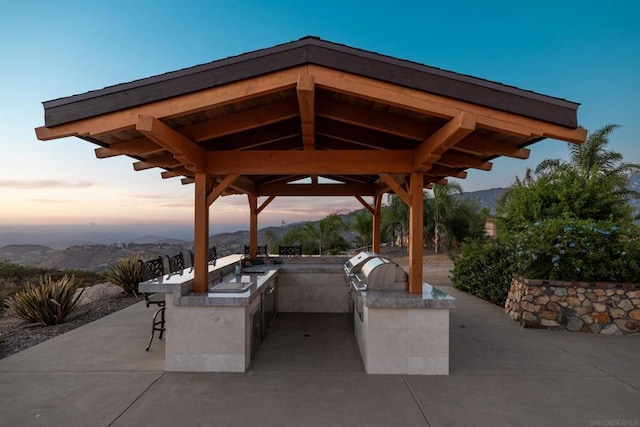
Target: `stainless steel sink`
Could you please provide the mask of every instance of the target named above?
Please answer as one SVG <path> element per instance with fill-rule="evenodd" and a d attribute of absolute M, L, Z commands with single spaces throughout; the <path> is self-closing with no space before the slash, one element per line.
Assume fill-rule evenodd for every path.
<path fill-rule="evenodd" d="M 245 274 L 254 275 L 260 275 L 265 274 L 269 272 L 269 270 L 263 270 L 249 269 L 245 269 L 243 273 Z"/>
<path fill-rule="evenodd" d="M 256 283 L 252 282 L 223 282 L 211 288 L 211 292 L 228 293 L 239 293 L 244 292 Z"/>

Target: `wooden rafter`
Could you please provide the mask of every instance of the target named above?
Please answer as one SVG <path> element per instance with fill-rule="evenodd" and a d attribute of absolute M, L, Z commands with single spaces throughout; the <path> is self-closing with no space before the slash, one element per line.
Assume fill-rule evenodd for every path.
<path fill-rule="evenodd" d="M 163 154 L 151 157 L 144 161 L 134 162 L 133 165 L 134 170 L 139 171 L 145 170 L 157 167 L 161 167 L 166 168 L 173 169 L 177 167 L 182 166 L 182 162 L 178 161 L 174 157 L 171 153 L 163 152 Z"/>
<path fill-rule="evenodd" d="M 415 150 L 415 155 L 414 166 L 415 170 L 426 170 L 440 158 L 442 154 L 476 129 L 475 128 L 475 116 L 470 113 L 462 112 L 454 118 L 420 144 Z"/>
<path fill-rule="evenodd" d="M 100 159 L 123 155 L 147 156 L 160 153 L 165 149 L 145 136 L 113 144 L 108 147 L 102 147 L 94 149 L 96 157 Z"/>
<path fill-rule="evenodd" d="M 439 158 L 438 163 L 442 165 L 454 168 L 471 168 L 489 171 L 492 167 L 492 163 L 460 152 L 454 152 L 450 149 Z"/>
<path fill-rule="evenodd" d="M 163 123 L 155 117 L 140 115 L 135 129 L 173 154 L 176 159 L 184 164 L 186 168 L 195 172 L 202 172 L 206 170 L 206 162 L 207 158 L 205 150 L 183 135 Z"/>
<path fill-rule="evenodd" d="M 458 150 L 485 156 L 496 155 L 501 155 L 521 159 L 527 159 L 530 154 L 530 150 L 526 148 L 520 148 L 513 145 L 501 142 L 488 138 L 476 135 L 470 135 L 458 143 L 455 147 Z"/>
<path fill-rule="evenodd" d="M 467 172 L 455 168 L 451 168 L 443 165 L 435 164 L 429 169 L 429 173 L 434 176 L 447 176 L 455 178 L 464 179 L 467 177 Z"/>
<path fill-rule="evenodd" d="M 275 123 L 295 117 L 299 114 L 299 110 L 296 104 L 287 99 L 279 102 L 222 117 L 191 125 L 181 127 L 177 130 L 193 141 L 200 142 L 256 128 Z"/>
<path fill-rule="evenodd" d="M 314 76 L 307 74 L 301 74 L 298 79 L 296 89 L 300 114 L 302 135 L 303 145 L 305 150 L 311 150 L 315 149 L 315 89 Z"/>
<path fill-rule="evenodd" d="M 329 99 L 320 98 L 316 101 L 317 105 L 317 115 L 323 117 L 342 122 L 359 126 L 378 131 L 410 139 L 423 140 L 428 133 L 423 124 L 406 118 L 401 116 L 393 115 L 339 102 Z"/>
<path fill-rule="evenodd" d="M 184 176 L 192 174 L 192 172 L 187 169 L 183 167 L 179 167 L 177 168 L 162 172 L 161 175 L 162 179 L 167 179 L 177 177 Z"/>

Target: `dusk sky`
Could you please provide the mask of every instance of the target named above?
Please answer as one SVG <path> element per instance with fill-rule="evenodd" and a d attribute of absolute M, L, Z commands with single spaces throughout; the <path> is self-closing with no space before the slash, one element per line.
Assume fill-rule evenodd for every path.
<path fill-rule="evenodd" d="M 592 131 L 609 122 L 623 126 L 612 134 L 611 148 L 623 154 L 626 161 L 640 162 L 640 2 L 636 0 L 596 1 L 457 1 L 453 2 L 323 1 L 316 2 L 262 1 L 117 0 L 91 1 L 0 0 L 0 225 L 27 224 L 125 224 L 137 222 L 190 224 L 193 219 L 193 185 L 181 186 L 179 179 L 162 180 L 160 168 L 134 173 L 131 157 L 96 160 L 93 145 L 75 137 L 45 142 L 36 140 L 34 128 L 45 124 L 41 102 L 98 89 L 280 44 L 311 35 L 334 42 L 502 83 L 580 103 L 578 118 L 580 125 Z M 467 179 L 460 181 L 466 191 L 508 186 L 528 167 L 534 167 L 545 158 L 568 158 L 567 143 L 548 139 L 532 146 L 530 160 L 496 159 L 491 172 L 470 171 Z M 260 215 L 260 226 L 319 219 L 331 212 L 362 208 L 353 198 L 279 198 Z M 215 202 L 211 209 L 212 234 L 227 229 L 248 228 L 247 197 L 233 196 Z"/>

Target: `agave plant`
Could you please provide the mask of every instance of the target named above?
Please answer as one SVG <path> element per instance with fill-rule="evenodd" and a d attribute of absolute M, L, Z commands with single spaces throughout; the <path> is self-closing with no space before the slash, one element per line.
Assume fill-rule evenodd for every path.
<path fill-rule="evenodd" d="M 126 293 L 137 297 L 137 291 L 138 283 L 142 281 L 142 271 L 137 255 L 130 255 L 129 257 L 120 259 L 116 264 L 111 267 L 104 273 L 104 277 L 112 283 L 122 288 Z"/>
<path fill-rule="evenodd" d="M 53 281 L 49 275 L 44 278 L 40 278 L 40 283 L 36 285 L 31 283 L 27 284 L 23 289 L 5 300 L 5 305 L 11 315 L 28 321 L 32 323 L 40 322 L 44 325 L 53 325 L 63 323 L 69 315 L 75 306 L 84 291 L 84 287 L 77 295 L 74 295 L 77 287 L 75 281 L 75 277 L 66 275 L 58 280 Z"/>

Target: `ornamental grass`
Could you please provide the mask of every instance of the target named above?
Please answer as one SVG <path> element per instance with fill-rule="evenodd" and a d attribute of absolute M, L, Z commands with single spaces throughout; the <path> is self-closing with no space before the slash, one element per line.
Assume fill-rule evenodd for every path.
<path fill-rule="evenodd" d="M 64 323 L 66 319 L 72 311 L 84 291 L 84 288 L 75 296 L 76 287 L 75 276 L 65 276 L 58 280 L 52 280 L 51 275 L 40 279 L 40 284 L 28 283 L 23 289 L 5 300 L 5 305 L 10 315 L 26 320 L 31 323 L 41 323 L 48 326 Z"/>

